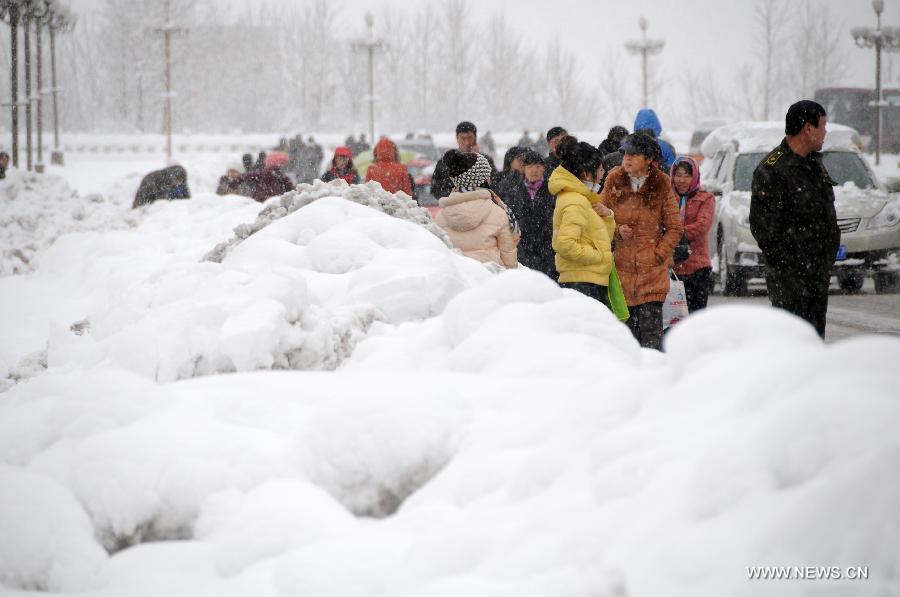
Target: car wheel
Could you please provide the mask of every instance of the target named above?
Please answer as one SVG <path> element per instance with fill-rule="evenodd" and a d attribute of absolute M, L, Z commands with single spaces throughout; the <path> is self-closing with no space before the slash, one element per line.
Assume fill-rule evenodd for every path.
<path fill-rule="evenodd" d="M 740 268 L 736 268 L 728 264 L 725 248 L 724 244 L 719 244 L 719 281 L 723 296 L 747 296 L 747 281 Z"/>
<path fill-rule="evenodd" d="M 865 279 L 864 275 L 857 273 L 843 272 L 838 274 L 837 279 L 841 289 L 848 293 L 855 293 L 859 292 L 863 285 Z"/>
<path fill-rule="evenodd" d="M 876 293 L 881 294 L 895 294 L 900 292 L 900 273 L 894 272 L 884 272 L 880 273 L 877 273 L 873 276 L 874 280 Z"/>

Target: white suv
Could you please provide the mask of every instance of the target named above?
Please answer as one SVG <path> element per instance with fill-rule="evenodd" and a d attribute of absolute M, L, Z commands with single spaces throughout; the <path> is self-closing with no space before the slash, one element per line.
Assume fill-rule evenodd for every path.
<path fill-rule="evenodd" d="M 886 186 L 880 182 L 859 152 L 859 135 L 853 128 L 829 123 L 823 151 L 823 161 L 830 175 L 839 184 L 835 188 L 835 206 L 841 234 L 841 244 L 832 272 L 843 290 L 854 292 L 861 288 L 866 276 L 872 276 L 878 293 L 897 292 L 900 287 L 900 186 L 895 178 Z M 764 277 L 765 261 L 750 231 L 749 221 L 752 175 L 757 165 L 784 137 L 784 124 L 779 122 L 752 122 L 724 126 L 712 132 L 703 143 L 704 162 L 700 170 L 704 188 L 717 196 L 716 217 L 709 236 L 709 248 L 717 252 L 712 262 L 724 295 L 746 295 L 748 279 Z"/>

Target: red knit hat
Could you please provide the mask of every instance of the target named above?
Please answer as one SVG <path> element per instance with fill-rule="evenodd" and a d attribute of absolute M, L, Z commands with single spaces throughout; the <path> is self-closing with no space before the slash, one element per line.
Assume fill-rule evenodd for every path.
<path fill-rule="evenodd" d="M 344 156 L 342 157 L 352 158 L 352 152 L 349 147 L 344 146 L 340 146 L 335 149 L 334 157 Z"/>

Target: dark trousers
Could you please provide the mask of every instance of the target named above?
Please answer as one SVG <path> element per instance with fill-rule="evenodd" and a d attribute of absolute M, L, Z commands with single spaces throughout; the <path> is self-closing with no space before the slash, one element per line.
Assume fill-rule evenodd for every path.
<path fill-rule="evenodd" d="M 630 318 L 626 321 L 629 328 L 642 347 L 661 350 L 661 341 L 663 329 L 662 314 L 663 302 L 649 302 L 634 306 L 629 305 Z"/>
<path fill-rule="evenodd" d="M 801 276 L 795 271 L 784 271 L 768 266 L 766 273 L 766 283 L 769 297 L 772 305 L 785 310 L 809 322 L 823 339 L 825 335 L 826 319 L 828 300 L 828 290 L 830 282 L 830 271 L 824 268 L 818 272 L 804 272 Z"/>
<path fill-rule="evenodd" d="M 574 283 L 564 283 L 560 284 L 561 287 L 575 290 L 583 294 L 600 302 L 609 308 L 608 293 L 608 289 L 606 286 L 585 282 L 576 282 Z"/>
<path fill-rule="evenodd" d="M 707 267 L 698 270 L 692 274 L 687 276 L 680 276 L 679 279 L 684 282 L 689 313 L 693 313 L 706 308 L 708 300 L 710 286 L 711 268 Z"/>

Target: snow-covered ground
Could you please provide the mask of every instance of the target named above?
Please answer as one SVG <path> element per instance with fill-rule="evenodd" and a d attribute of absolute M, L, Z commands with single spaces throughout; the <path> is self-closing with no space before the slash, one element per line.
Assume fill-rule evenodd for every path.
<path fill-rule="evenodd" d="M 27 269 L 0 282 L 0 594 L 32 595 L 40 591 L 98 596 L 217 596 L 503 597 L 900 595 L 900 370 L 900 339 L 869 336 L 825 346 L 807 324 L 768 307 L 714 307 L 679 324 L 667 338 L 665 354 L 640 349 L 622 324 L 600 305 L 527 269 L 498 273 L 450 250 L 425 213 L 407 200 L 373 187 L 317 184 L 266 203 L 209 194 L 227 156 L 200 153 L 184 156 L 195 198 L 128 210 L 140 175 L 164 164 L 84 156 L 42 178 L 15 174 L 0 184 L 3 245 L 34 238 Z M 803 567 L 790 574 L 819 575 L 804 567 L 867 567 L 868 580 L 749 580 L 752 566 Z"/>

